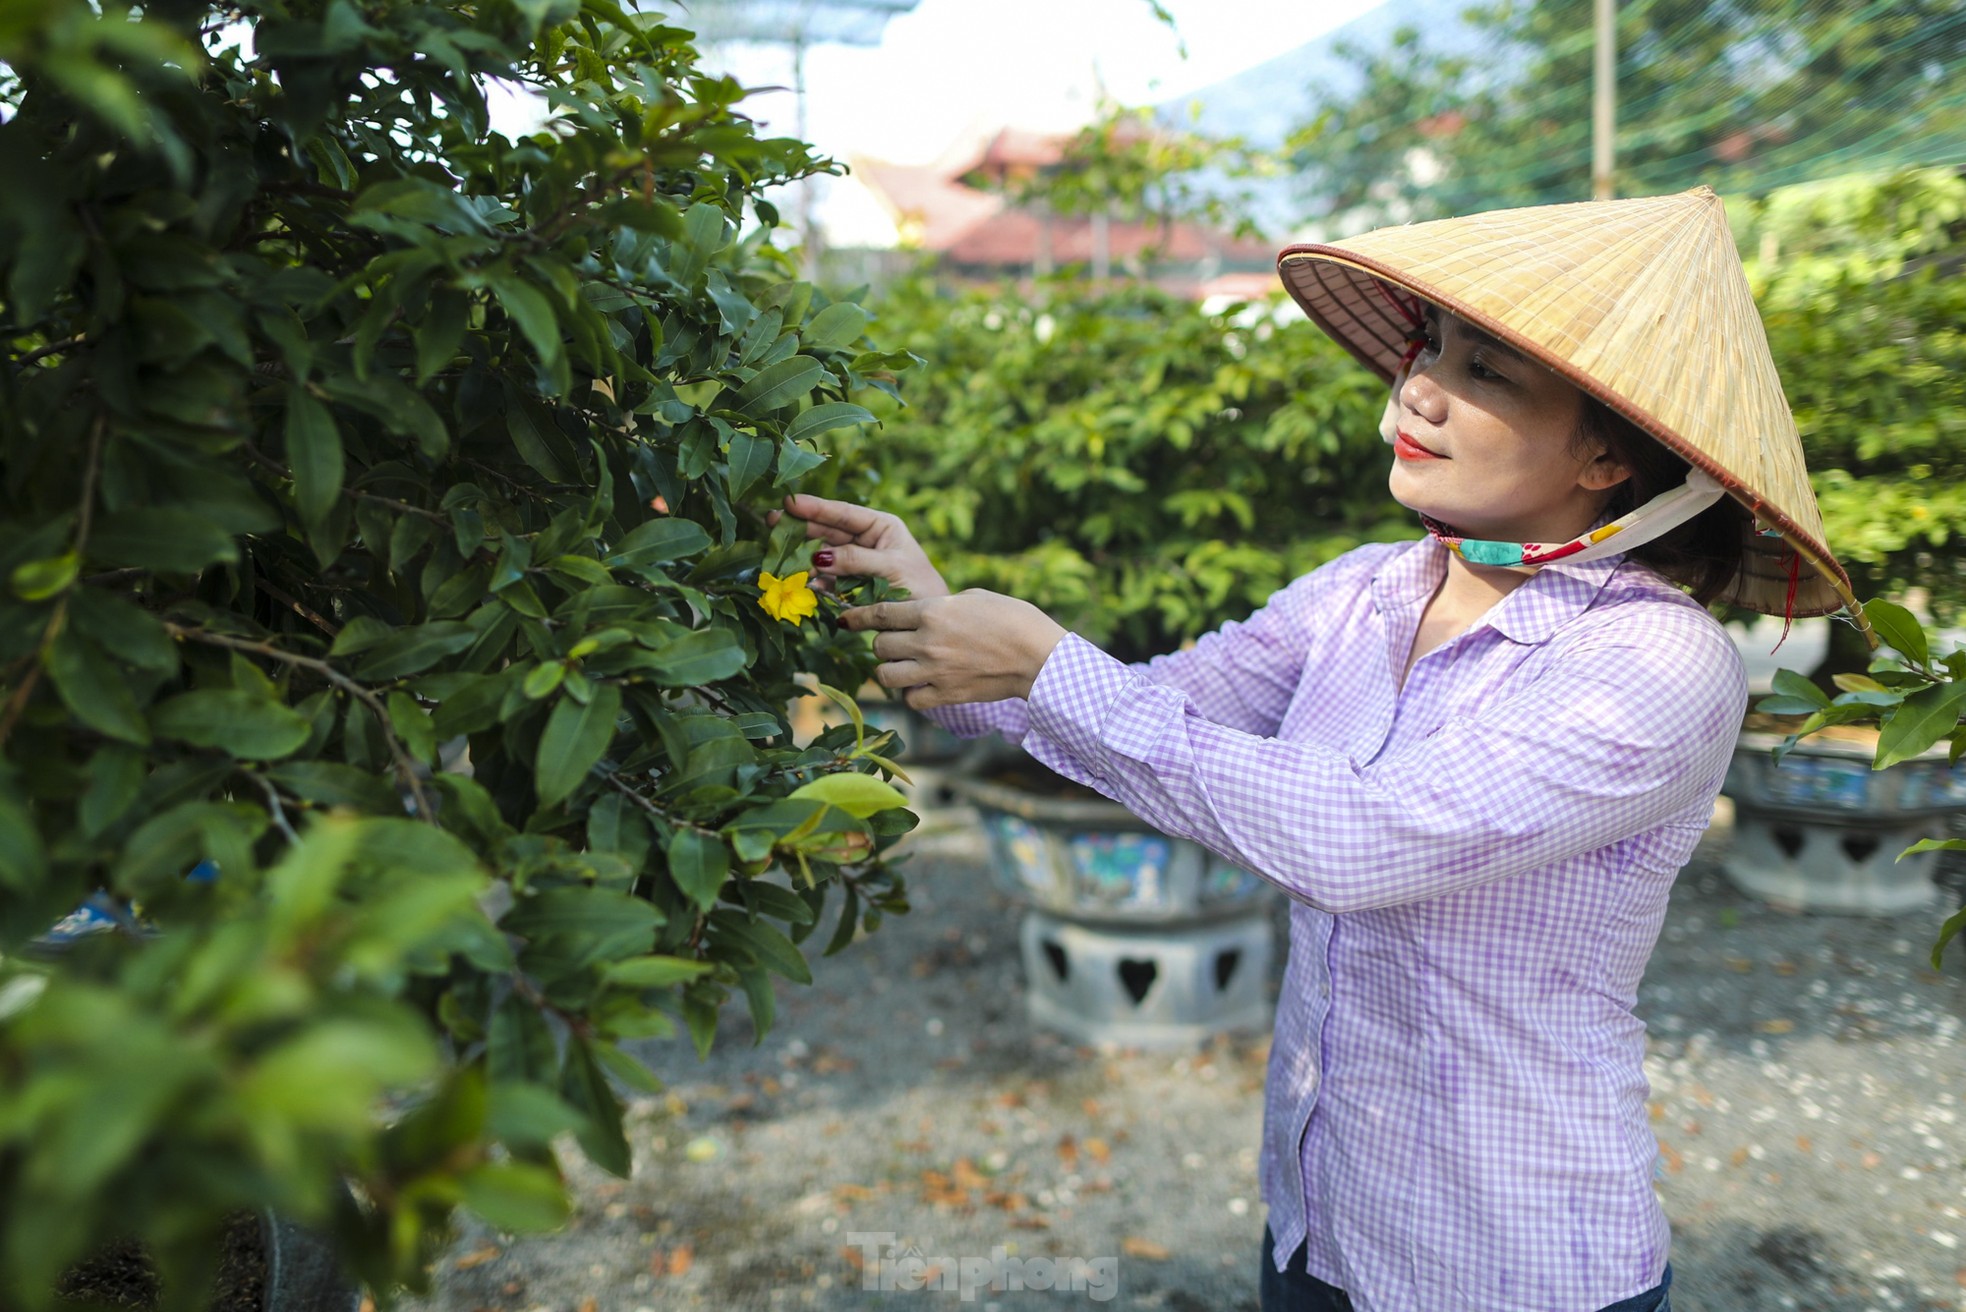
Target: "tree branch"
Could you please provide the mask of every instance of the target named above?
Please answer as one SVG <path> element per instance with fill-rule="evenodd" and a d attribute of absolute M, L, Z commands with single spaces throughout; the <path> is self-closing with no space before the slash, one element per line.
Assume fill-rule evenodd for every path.
<path fill-rule="evenodd" d="M 396 734 L 385 705 L 370 689 L 339 671 L 326 661 L 293 653 L 268 643 L 164 621 L 165 629 L 175 638 L 262 656 L 311 671 L 359 701 L 375 716 L 402 783 L 411 794 L 419 820 L 435 825 L 437 821 L 428 796 L 417 773 L 417 764 Z"/>

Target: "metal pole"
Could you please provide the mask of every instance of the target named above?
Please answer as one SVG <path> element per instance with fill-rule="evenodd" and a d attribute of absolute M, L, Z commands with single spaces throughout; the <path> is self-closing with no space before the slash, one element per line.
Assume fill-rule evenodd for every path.
<path fill-rule="evenodd" d="M 796 185 L 796 225 L 802 249 L 802 270 L 806 282 L 817 281 L 819 265 L 818 237 L 813 212 L 812 194 L 813 180 L 809 177 L 800 180 Z M 802 142 L 809 141 L 804 58 L 806 47 L 803 30 L 795 34 L 792 44 L 793 74 L 796 114 L 795 130 L 797 139 Z"/>
<path fill-rule="evenodd" d="M 1610 199 L 1614 196 L 1616 69 L 1615 0 L 1595 0 L 1595 38 L 1592 187 L 1594 199 Z"/>

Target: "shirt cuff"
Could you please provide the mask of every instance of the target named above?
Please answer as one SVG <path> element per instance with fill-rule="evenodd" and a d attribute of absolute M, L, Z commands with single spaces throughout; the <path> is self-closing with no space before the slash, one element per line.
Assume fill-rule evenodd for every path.
<path fill-rule="evenodd" d="M 1065 752 L 1094 773 L 1104 775 L 1107 744 L 1101 733 L 1114 709 L 1129 688 L 1142 681 L 1136 671 L 1076 634 L 1068 634 L 1059 642 L 1045 662 L 1033 684 L 1028 700 L 1031 732 L 1048 740 L 1047 745 Z"/>

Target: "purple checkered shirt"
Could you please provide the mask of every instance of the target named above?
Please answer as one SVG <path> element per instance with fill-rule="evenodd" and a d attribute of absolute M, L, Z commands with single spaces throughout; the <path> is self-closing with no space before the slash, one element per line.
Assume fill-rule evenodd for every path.
<path fill-rule="evenodd" d="M 1656 1144 L 1647 1121 L 1643 1026 L 1631 1008 L 1675 878 L 1707 824 L 1748 698 L 1742 661 L 1719 624 L 1678 589 L 1625 557 L 1546 566 L 1458 637 L 1423 656 L 1399 686 L 1422 612 L 1446 571 L 1447 551 L 1433 540 L 1359 548 L 1287 586 L 1246 622 L 1228 624 L 1187 650 L 1130 668 L 1075 635 L 1061 641 L 1024 700 L 940 708 L 934 717 L 957 733 L 1001 732 L 1054 770 L 1100 791 L 1169 834 L 1191 839 L 1276 883 L 1291 896 L 1291 944 L 1268 1069 L 1261 1182 L 1280 1259 L 1305 1242 L 1310 1273 L 1349 1292 L 1360 1312 L 1590 1312 L 1656 1286 L 1668 1256 L 1669 1228 L 1652 1186 Z"/>

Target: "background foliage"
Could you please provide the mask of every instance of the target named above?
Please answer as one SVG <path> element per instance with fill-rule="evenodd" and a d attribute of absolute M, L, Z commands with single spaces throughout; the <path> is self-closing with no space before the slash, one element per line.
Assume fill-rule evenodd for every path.
<path fill-rule="evenodd" d="M 564 1208 L 549 1140 L 567 1130 L 608 1170 L 629 1169 L 616 1082 L 648 1090 L 655 1078 L 620 1045 L 683 1027 L 704 1048 L 728 994 L 742 991 L 759 1035 L 772 1021 L 772 974 L 808 980 L 800 942 L 835 900 L 834 945 L 904 902 L 880 854 L 910 821 L 853 724 L 797 750 L 783 718 L 797 672 L 858 688 L 873 661 L 832 624 L 780 622 L 760 607 L 760 573 L 803 569 L 803 541 L 769 540 L 758 511 L 820 463 L 813 437 L 872 418 L 853 398 L 887 389 L 908 358 L 864 350 L 865 313 L 792 278 L 769 246 L 768 184 L 830 167 L 797 141 L 761 138 L 737 109 L 738 86 L 700 73 L 689 34 L 598 0 L 280 0 L 220 7 L 180 0 L 135 7 L 57 0 L 0 9 L 7 117 L 0 129 L 0 462 L 0 1303 L 43 1306 L 62 1267 L 112 1235 L 147 1239 L 176 1298 L 193 1299 L 221 1218 L 261 1203 L 328 1225 L 373 1288 L 416 1278 L 433 1237 L 459 1202 L 504 1228 L 555 1224 Z M 543 88 L 558 113 L 551 134 L 513 141 L 489 131 L 484 88 L 495 77 Z M 142 921 L 37 957 L 35 937 L 94 893 Z"/>
<path fill-rule="evenodd" d="M 905 518 L 954 587 L 982 586 L 1024 598 L 1127 659 L 1144 659 L 1249 613 L 1292 578 L 1364 540 L 1411 535 L 1410 517 L 1386 493 L 1388 457 L 1376 429 L 1385 389 L 1296 311 L 1274 318 L 1270 306 L 1234 306 L 1213 314 L 1143 284 L 1042 283 L 1030 294 L 1007 288 L 940 289 L 919 278 L 887 288 L 877 305 L 882 338 L 926 361 L 905 387 L 909 408 L 889 414 L 879 435 L 835 435 L 843 463 L 878 474 L 872 502 Z"/>
<path fill-rule="evenodd" d="M 1947 170 L 1923 170 L 1883 176 L 1865 175 L 1784 189 L 1730 206 L 1747 256 L 1749 274 L 1801 433 L 1831 543 L 1864 597 L 1920 588 L 1933 615 L 1950 623 L 1966 600 L 1966 568 L 1958 544 L 1966 525 L 1966 284 L 1966 180 Z"/>

